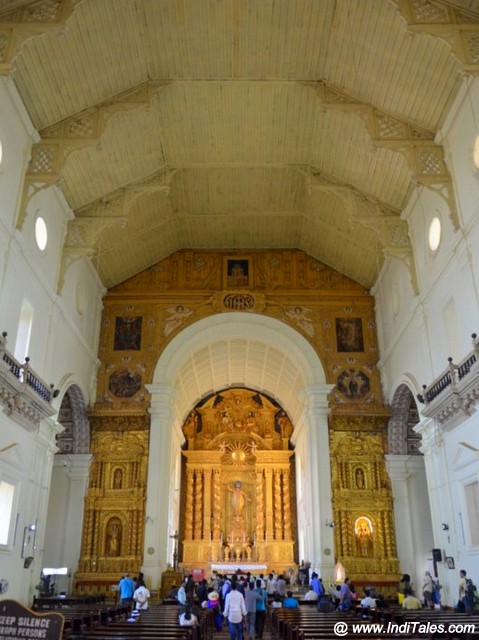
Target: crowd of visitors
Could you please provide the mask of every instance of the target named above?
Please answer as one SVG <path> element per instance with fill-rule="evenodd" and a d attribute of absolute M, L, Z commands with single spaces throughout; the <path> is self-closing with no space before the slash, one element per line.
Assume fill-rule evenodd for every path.
<path fill-rule="evenodd" d="M 179 587 L 174 586 L 166 596 L 167 600 L 177 601 L 179 608 L 178 621 L 180 626 L 197 626 L 199 622 L 199 611 L 195 607 L 213 609 L 216 628 L 220 630 L 227 624 L 231 640 L 244 640 L 245 631 L 249 639 L 262 640 L 268 611 L 278 608 L 298 608 L 301 601 L 317 607 L 319 611 L 326 612 L 337 610 L 344 612 L 354 612 L 366 618 L 371 610 L 388 608 L 388 603 L 372 586 L 364 588 L 361 597 L 347 576 L 341 584 L 326 589 L 317 573 L 312 571 L 307 585 L 305 579 L 295 594 L 290 587 L 286 576 L 274 574 L 254 576 L 249 573 L 224 576 L 214 572 L 210 580 L 202 579 L 197 584 L 189 574 Z M 397 586 L 398 603 L 403 609 L 412 610 L 440 607 L 437 603 L 440 586 L 427 570 L 424 576 L 421 593 L 422 601 L 415 595 L 409 574 L 404 574 Z M 133 608 L 132 616 L 148 610 L 150 595 L 141 574 L 134 580 L 126 573 L 120 581 L 118 587 L 122 604 Z M 477 599 L 477 593 L 465 570 L 460 570 L 457 610 L 472 613 Z"/>

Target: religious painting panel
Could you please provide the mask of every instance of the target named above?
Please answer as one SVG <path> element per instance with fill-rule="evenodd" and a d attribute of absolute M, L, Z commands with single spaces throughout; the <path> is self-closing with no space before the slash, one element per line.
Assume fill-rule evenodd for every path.
<path fill-rule="evenodd" d="M 141 388 L 142 381 L 141 376 L 138 372 L 126 369 L 122 369 L 114 372 L 109 378 L 109 391 L 115 396 L 119 398 L 132 398 Z"/>
<path fill-rule="evenodd" d="M 225 280 L 224 284 L 225 288 L 249 287 L 251 283 L 251 267 L 249 258 L 237 256 L 232 257 L 226 257 L 224 266 Z"/>
<path fill-rule="evenodd" d="M 346 369 L 337 377 L 337 386 L 339 391 L 348 399 L 362 399 L 370 392 L 370 382 L 368 376 L 361 371 L 353 370 L 355 369 Z"/>
<path fill-rule="evenodd" d="M 362 318 L 336 318 L 336 328 L 337 350 L 339 352 L 364 352 L 364 345 L 362 323 Z"/>
<path fill-rule="evenodd" d="M 114 339 L 114 351 L 133 350 L 141 350 L 142 318 L 141 316 L 136 316 L 134 317 L 116 317 Z"/>

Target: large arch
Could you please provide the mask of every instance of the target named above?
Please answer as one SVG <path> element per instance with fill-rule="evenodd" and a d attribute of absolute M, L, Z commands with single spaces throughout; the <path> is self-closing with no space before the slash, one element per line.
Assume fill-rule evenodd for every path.
<path fill-rule="evenodd" d="M 189 326 L 170 342 L 159 358 L 152 383 L 148 388 L 151 395 L 151 421 L 145 535 L 145 572 L 155 582 L 172 557 L 173 543 L 171 537 L 177 526 L 179 503 L 181 445 L 183 441 L 181 427 L 186 416 L 199 400 L 216 390 L 237 386 L 247 386 L 263 392 L 276 399 L 288 413 L 294 425 L 293 441 L 299 462 L 297 478 L 298 519 L 304 524 L 299 539 L 299 555 L 310 560 L 314 567 L 331 572 L 334 561 L 332 529 L 318 526 L 322 519 L 331 518 L 331 488 L 327 415 L 329 410 L 327 396 L 332 387 L 325 383 L 325 373 L 317 353 L 306 339 L 292 328 L 276 319 L 252 313 L 231 312 L 211 316 Z"/>
<path fill-rule="evenodd" d="M 388 425 L 388 448 L 387 463 L 394 499 L 394 513 L 396 530 L 403 533 L 397 537 L 398 557 L 404 572 L 412 575 L 414 584 L 420 584 L 425 570 L 433 570 L 432 564 L 427 564 L 427 559 L 431 558 L 431 549 L 433 545 L 433 534 L 429 496 L 424 458 L 420 451 L 421 438 L 414 432 L 414 424 L 419 423 L 419 415 L 415 398 L 407 382 L 401 382 L 395 390 L 391 404 L 391 415 Z"/>

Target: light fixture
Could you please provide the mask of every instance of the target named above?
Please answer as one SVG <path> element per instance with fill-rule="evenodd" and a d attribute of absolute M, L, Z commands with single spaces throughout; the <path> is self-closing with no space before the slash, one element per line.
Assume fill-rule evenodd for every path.
<path fill-rule="evenodd" d="M 443 531 L 448 531 L 449 529 L 449 525 L 446 523 L 441 523 L 441 527 Z"/>

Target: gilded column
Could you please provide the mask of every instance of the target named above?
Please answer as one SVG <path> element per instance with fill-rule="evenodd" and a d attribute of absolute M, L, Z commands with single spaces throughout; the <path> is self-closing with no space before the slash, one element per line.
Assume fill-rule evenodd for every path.
<path fill-rule="evenodd" d="M 203 495 L 203 534 L 205 540 L 210 540 L 211 536 L 211 469 L 207 469 L 203 471 L 204 494 Z"/>
<path fill-rule="evenodd" d="M 266 505 L 266 540 L 273 539 L 274 535 L 274 527 L 273 504 L 273 488 L 272 483 L 273 477 L 273 473 L 271 469 L 266 469 L 265 472 Z"/>
<path fill-rule="evenodd" d="M 213 474 L 213 540 L 220 540 L 221 532 L 221 491 L 220 480 L 221 474 L 219 469 L 214 469 Z"/>
<path fill-rule="evenodd" d="M 185 516 L 185 540 L 192 540 L 193 536 L 193 496 L 194 476 L 194 472 L 188 468 L 186 475 L 186 493 Z"/>
<path fill-rule="evenodd" d="M 264 493 L 263 470 L 256 470 L 256 504 L 257 508 L 256 523 L 256 537 L 257 541 L 264 541 L 264 527 L 265 523 L 264 502 Z"/>
<path fill-rule="evenodd" d="M 290 481 L 290 475 L 289 470 L 283 470 L 282 474 L 283 490 L 283 501 L 284 523 L 284 539 L 288 540 L 292 540 L 292 527 L 291 504 Z"/>
<path fill-rule="evenodd" d="M 283 508 L 281 488 L 281 471 L 276 469 L 273 473 L 274 483 L 274 536 L 276 540 L 281 540 L 283 537 Z"/>
<path fill-rule="evenodd" d="M 203 537 L 203 524 L 202 520 L 203 508 L 203 474 L 202 470 L 195 470 L 195 484 L 194 507 L 194 529 L 193 536 L 195 540 L 201 540 Z"/>

